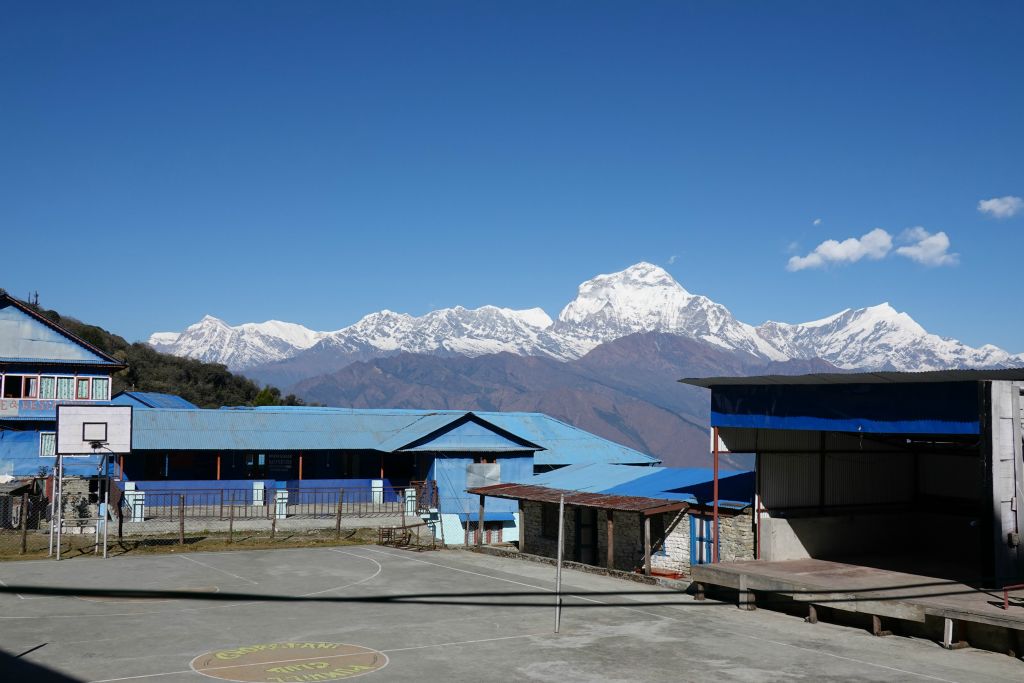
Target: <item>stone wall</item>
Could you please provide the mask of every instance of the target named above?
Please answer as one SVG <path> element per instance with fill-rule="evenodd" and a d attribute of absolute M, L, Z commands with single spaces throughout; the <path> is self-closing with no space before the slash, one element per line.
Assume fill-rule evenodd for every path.
<path fill-rule="evenodd" d="M 663 544 L 652 553 L 652 569 L 688 577 L 690 573 L 690 523 L 686 512 L 664 514 L 666 536 Z M 614 527 L 614 569 L 625 571 L 642 570 L 644 558 L 643 514 L 634 512 L 615 511 L 613 515 Z M 755 535 L 749 510 L 738 514 L 719 512 L 719 548 L 721 561 L 753 559 Z M 557 539 L 542 537 L 542 503 L 522 501 L 520 548 L 521 552 L 553 558 L 557 556 Z M 575 562 L 576 506 L 565 507 L 564 534 L 564 560 Z M 597 547 L 595 564 L 604 567 L 607 561 L 607 534 L 606 511 L 597 510 Z M 655 545 L 659 539 L 651 538 Z"/>
<path fill-rule="evenodd" d="M 64 519 L 70 522 L 77 519 L 98 517 L 99 511 L 98 505 L 90 498 L 90 479 L 76 476 L 67 476 L 63 478 L 62 507 Z M 96 498 L 94 492 L 92 498 Z"/>

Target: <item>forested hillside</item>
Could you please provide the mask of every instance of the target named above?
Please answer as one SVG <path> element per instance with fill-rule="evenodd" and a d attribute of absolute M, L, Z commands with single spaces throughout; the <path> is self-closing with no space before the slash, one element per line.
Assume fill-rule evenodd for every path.
<path fill-rule="evenodd" d="M 55 311 L 35 307 L 37 312 L 110 355 L 126 363 L 128 368 L 113 375 L 113 392 L 133 390 L 176 394 L 200 407 L 207 408 L 244 405 L 301 405 L 302 401 L 291 395 L 282 397 L 279 390 L 269 386 L 262 388 L 251 380 L 232 373 L 223 365 L 183 358 L 158 352 L 143 343 L 129 343 L 123 338 L 99 327 L 62 315 Z"/>

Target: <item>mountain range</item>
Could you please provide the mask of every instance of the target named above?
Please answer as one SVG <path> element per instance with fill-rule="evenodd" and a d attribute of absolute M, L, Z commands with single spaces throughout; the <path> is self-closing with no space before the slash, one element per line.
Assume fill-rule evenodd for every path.
<path fill-rule="evenodd" d="M 487 306 L 475 309 L 445 308 L 418 317 L 386 310 L 367 315 L 354 324 L 335 331 L 314 331 L 294 323 L 272 321 L 232 326 L 209 315 L 180 333 L 163 332 L 152 335 L 148 343 L 158 350 L 225 365 L 252 378 L 291 391 L 308 401 L 356 407 L 425 407 L 500 410 L 540 410 L 588 430 L 655 455 L 672 464 L 704 464 L 707 456 L 707 397 L 699 390 L 683 387 L 674 381 L 682 376 L 851 370 L 925 370 L 955 367 L 1005 367 L 1024 364 L 1024 354 L 1015 355 L 990 344 L 977 348 L 927 332 L 906 313 L 898 312 L 888 304 L 845 310 L 821 320 L 796 324 L 769 321 L 756 326 L 739 321 L 721 304 L 687 291 L 661 267 L 640 262 L 620 272 L 595 277 L 579 285 L 578 293 L 554 321 L 540 308 L 520 310 Z"/>

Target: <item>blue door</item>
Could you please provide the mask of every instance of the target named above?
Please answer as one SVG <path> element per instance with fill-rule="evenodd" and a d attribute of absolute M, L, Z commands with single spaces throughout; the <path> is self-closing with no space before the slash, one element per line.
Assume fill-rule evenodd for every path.
<path fill-rule="evenodd" d="M 711 564 L 713 557 L 713 517 L 691 515 L 689 516 L 690 526 L 690 559 L 691 565 Z"/>

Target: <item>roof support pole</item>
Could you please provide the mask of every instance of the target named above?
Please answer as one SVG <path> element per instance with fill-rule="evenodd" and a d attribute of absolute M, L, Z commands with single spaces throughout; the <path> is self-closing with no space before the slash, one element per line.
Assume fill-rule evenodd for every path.
<path fill-rule="evenodd" d="M 717 563 L 719 560 L 718 554 L 719 538 L 719 428 L 714 426 L 713 431 L 713 534 L 712 557 L 713 563 Z M 649 555 L 649 537 L 647 543 L 647 551 Z"/>
<path fill-rule="evenodd" d="M 606 513 L 606 525 L 607 547 L 607 558 L 606 567 L 609 569 L 614 569 L 614 527 L 613 510 L 607 508 Z"/>
<path fill-rule="evenodd" d="M 755 518 L 755 560 L 761 560 L 761 528 L 762 524 L 761 503 L 761 453 L 755 453 L 755 508 L 754 512 Z"/>
<path fill-rule="evenodd" d="M 303 478 L 303 455 L 302 451 L 299 451 L 298 458 L 298 478 L 300 482 Z"/>
<path fill-rule="evenodd" d="M 651 539 L 650 516 L 644 514 L 644 572 L 645 576 L 651 576 Z"/>
<path fill-rule="evenodd" d="M 559 520 L 558 527 L 556 576 L 555 581 L 555 623 L 554 632 L 558 633 L 560 629 L 561 603 L 561 576 L 563 555 L 564 537 L 564 523 L 565 511 L 564 494 L 560 495 L 558 511 Z"/>
<path fill-rule="evenodd" d="M 221 454 L 218 453 L 216 456 L 216 480 L 220 481 L 221 477 Z M 122 457 L 122 469 L 123 467 L 123 455 Z"/>
<path fill-rule="evenodd" d="M 485 505 L 485 495 L 479 495 L 479 514 L 477 528 L 476 546 L 481 547 L 483 543 L 484 531 Z"/>

